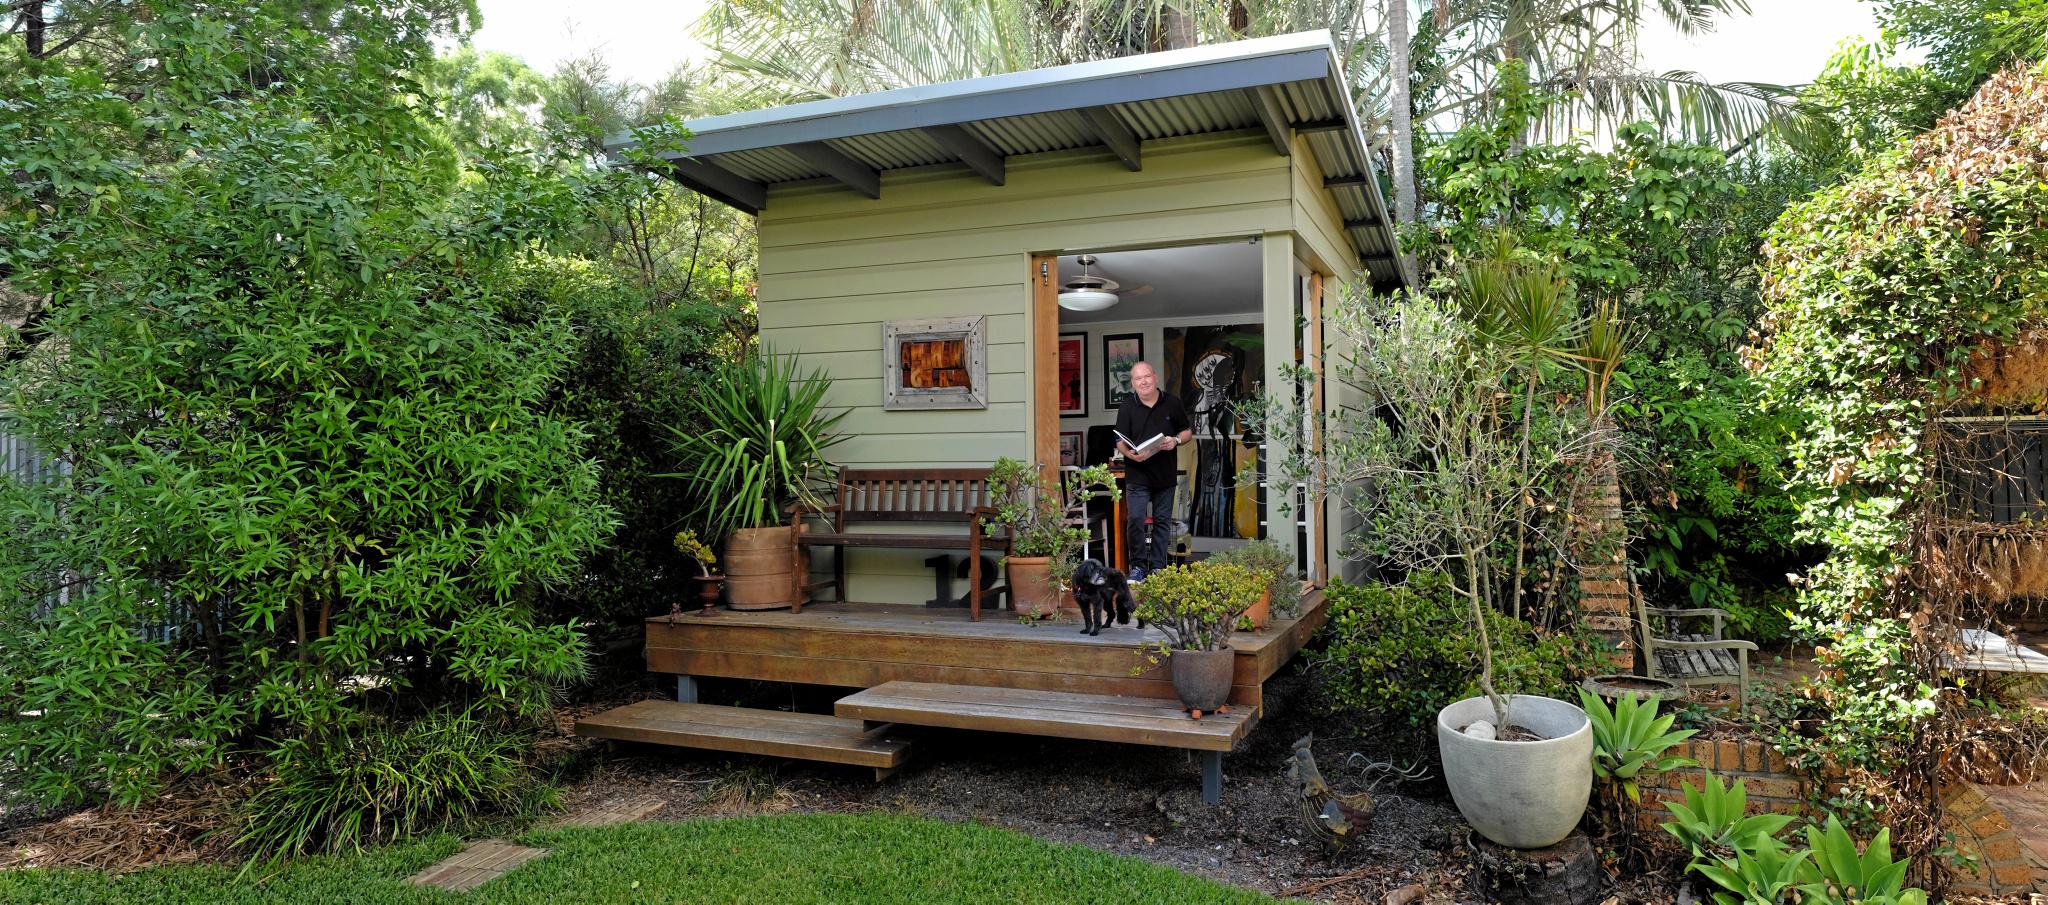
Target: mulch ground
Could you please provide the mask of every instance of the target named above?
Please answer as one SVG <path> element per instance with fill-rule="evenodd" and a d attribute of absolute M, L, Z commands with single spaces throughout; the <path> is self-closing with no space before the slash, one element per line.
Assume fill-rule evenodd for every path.
<path fill-rule="evenodd" d="M 989 733 L 918 730 L 910 764 L 879 784 L 868 770 L 659 747 L 577 740 L 563 743 L 585 749 L 589 773 L 570 787 L 563 803 L 572 811 L 619 799 L 656 795 L 668 804 L 649 819 L 678 819 L 746 813 L 882 810 L 1003 826 L 1040 838 L 1124 854 L 1278 895 L 1341 903 L 1411 902 L 1428 905 L 1485 901 L 1470 873 L 1470 833 L 1433 773 L 1433 751 L 1344 730 L 1305 700 L 1309 682 L 1292 667 L 1267 685 L 1267 712 L 1242 749 L 1225 757 L 1223 799 L 1216 807 L 1202 804 L 1195 756 L 1175 750 Z M 1295 740 L 1315 732 L 1312 749 L 1327 780 L 1344 793 L 1367 788 L 1370 762 L 1425 763 L 1433 774 L 1419 783 L 1379 788 L 1373 829 L 1343 850 L 1326 850 L 1310 832 L 1286 768 Z M 838 694 L 822 689 L 815 695 L 780 684 L 703 681 L 700 692 L 705 702 L 825 712 Z M 1614 902 L 1671 902 L 1671 883 L 1655 876 L 1635 878 L 1618 891 Z M 633 691 L 563 710 L 561 726 L 566 731 L 578 716 L 642 697 L 668 696 L 670 689 L 638 684 Z"/>

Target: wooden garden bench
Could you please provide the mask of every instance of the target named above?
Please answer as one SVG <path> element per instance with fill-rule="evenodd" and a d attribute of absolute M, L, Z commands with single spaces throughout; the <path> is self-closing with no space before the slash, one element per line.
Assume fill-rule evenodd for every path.
<path fill-rule="evenodd" d="M 1688 686 L 1706 684 L 1738 684 L 1738 705 L 1746 708 L 1749 652 L 1758 649 L 1753 642 L 1722 637 L 1728 612 L 1717 608 L 1649 608 L 1639 594 L 1636 598 L 1644 657 L 1649 676 Z M 1685 620 L 1711 618 L 1712 633 L 1684 632 Z"/>
<path fill-rule="evenodd" d="M 833 580 L 804 584 L 798 592 L 797 612 L 814 591 L 834 588 L 836 602 L 847 600 L 846 548 L 853 547 L 949 550 L 967 550 L 968 605 L 973 619 L 979 621 L 984 594 L 1002 599 L 1008 594 L 1008 585 L 993 582 L 983 587 L 982 552 L 986 543 L 1007 554 L 1008 537 L 986 537 L 984 522 L 995 510 L 989 506 L 988 468 L 954 468 L 950 469 L 841 469 L 833 502 L 819 510 L 796 510 L 792 523 L 810 515 L 828 515 L 832 528 L 823 532 L 793 532 L 800 548 L 828 547 L 834 549 Z M 849 531 L 849 526 L 861 522 L 890 522 L 926 525 L 956 525 L 966 528 L 964 533 L 877 533 Z M 951 598 L 951 580 L 954 574 L 950 555 L 941 555 L 925 562 L 938 570 L 936 606 L 957 606 L 958 600 Z"/>

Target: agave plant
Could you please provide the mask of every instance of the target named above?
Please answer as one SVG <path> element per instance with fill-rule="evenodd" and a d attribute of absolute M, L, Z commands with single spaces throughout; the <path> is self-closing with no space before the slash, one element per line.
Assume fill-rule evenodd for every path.
<path fill-rule="evenodd" d="M 1855 841 L 1834 815 L 1829 815 L 1825 828 L 1806 827 L 1805 835 L 1813 858 L 1798 888 L 1803 901 L 1817 903 L 1870 903 L 1876 905 L 1925 905 L 1927 898 L 1923 890 L 1903 888 L 1910 859 L 1891 860 L 1888 828 L 1880 829 L 1871 842 L 1859 854 Z"/>
<path fill-rule="evenodd" d="M 1689 782 L 1683 786 L 1684 803 L 1666 802 L 1665 806 L 1675 818 L 1662 826 L 1692 851 L 1695 865 L 1710 864 L 1738 851 L 1754 850 L 1761 846 L 1781 845 L 1774 837 L 1795 819 L 1789 815 L 1775 814 L 1746 815 L 1746 788 L 1740 779 L 1730 789 L 1720 778 L 1708 773 L 1701 787 L 1696 789 Z"/>
<path fill-rule="evenodd" d="M 684 521 L 706 528 L 708 536 L 723 537 L 737 530 L 786 524 L 791 506 L 822 507 L 819 488 L 834 472 L 823 454 L 846 437 L 833 431 L 847 411 L 827 412 L 823 401 L 832 381 L 820 371 L 801 372 L 797 356 L 779 356 L 766 349 L 747 359 L 716 366 L 697 398 L 695 425 L 688 429 L 669 428 L 682 470 L 665 476 L 688 480 L 695 491 Z"/>
<path fill-rule="evenodd" d="M 1654 698 L 1644 703 L 1634 695 L 1622 694 L 1611 710 L 1600 696 L 1581 689 L 1582 706 L 1591 721 L 1594 744 L 1593 766 L 1597 778 L 1618 784 L 1631 802 L 1640 802 L 1639 776 L 1646 771 L 1654 773 L 1694 764 L 1689 758 L 1665 756 L 1665 752 L 1695 734 L 1695 730 L 1671 731 L 1676 715 L 1657 716 L 1658 705 Z"/>

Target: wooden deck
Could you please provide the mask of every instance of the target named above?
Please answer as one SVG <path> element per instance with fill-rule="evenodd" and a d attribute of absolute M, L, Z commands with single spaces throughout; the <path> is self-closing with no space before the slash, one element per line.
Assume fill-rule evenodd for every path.
<path fill-rule="evenodd" d="M 649 671 L 692 676 L 753 679 L 866 689 L 896 681 L 1174 699 L 1167 666 L 1145 664 L 1138 653 L 1140 644 L 1161 637 L 1156 630 L 1115 625 L 1092 637 L 1080 634 L 1078 622 L 1019 623 L 1004 610 L 985 614 L 982 622 L 971 621 L 966 609 L 934 609 L 902 604 L 824 603 L 807 605 L 802 612 L 720 610 L 715 616 L 654 617 L 646 621 L 646 660 Z M 1255 710 L 1261 703 L 1261 685 L 1295 655 L 1328 616 L 1322 593 L 1309 593 L 1297 618 L 1276 621 L 1260 632 L 1235 634 L 1231 645 L 1237 652 L 1231 705 Z"/>

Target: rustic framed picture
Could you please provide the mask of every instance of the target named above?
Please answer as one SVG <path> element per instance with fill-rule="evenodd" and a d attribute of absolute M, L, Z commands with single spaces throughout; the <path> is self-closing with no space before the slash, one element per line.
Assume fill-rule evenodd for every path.
<path fill-rule="evenodd" d="M 1135 364 L 1143 360 L 1143 334 L 1133 333 L 1128 334 L 1104 335 L 1103 340 L 1103 359 L 1106 407 L 1112 410 L 1118 408 L 1125 397 L 1131 394 L 1130 373 Z"/>
<path fill-rule="evenodd" d="M 887 410 L 987 409 L 986 316 L 891 321 L 883 324 L 883 408 Z"/>
<path fill-rule="evenodd" d="M 1061 432 L 1059 436 L 1059 447 L 1060 465 L 1063 467 L 1083 465 L 1084 433 L 1076 431 L 1074 432 Z"/>
<path fill-rule="evenodd" d="M 1059 335 L 1057 349 L 1059 410 L 1061 417 L 1079 417 L 1088 415 L 1088 407 L 1085 380 L 1085 350 L 1087 333 L 1065 333 Z"/>

